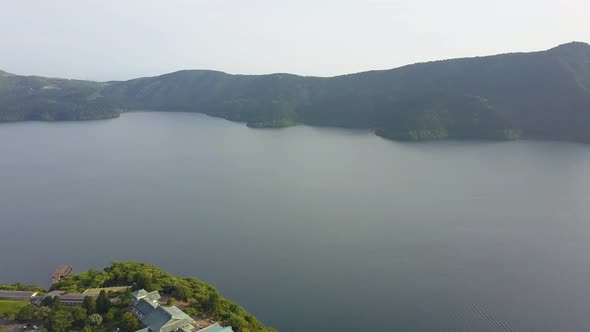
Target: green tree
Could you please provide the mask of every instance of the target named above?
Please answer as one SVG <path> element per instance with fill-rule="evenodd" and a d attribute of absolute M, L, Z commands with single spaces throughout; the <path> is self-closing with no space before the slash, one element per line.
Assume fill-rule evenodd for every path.
<path fill-rule="evenodd" d="M 137 275 L 137 281 L 136 281 L 138 289 L 144 289 L 149 292 L 154 290 L 153 281 L 153 275 L 149 273 L 143 272 L 142 272 Z"/>
<path fill-rule="evenodd" d="M 232 313 L 226 321 L 226 324 L 232 326 L 233 330 L 237 332 L 244 332 L 248 331 L 247 328 L 249 324 L 244 318 Z"/>
<path fill-rule="evenodd" d="M 198 313 L 198 312 L 195 308 L 189 307 L 187 308 L 185 308 L 184 311 L 186 314 L 192 317 L 197 315 Z"/>
<path fill-rule="evenodd" d="M 139 322 L 138 320 L 133 313 L 129 312 L 125 312 L 127 313 L 123 314 L 121 323 L 122 329 L 125 332 L 130 332 L 135 331 L 137 330 L 139 326 Z"/>
<path fill-rule="evenodd" d="M 174 305 L 176 303 L 176 299 L 173 297 L 169 297 L 167 301 L 167 305 L 170 306 Z"/>
<path fill-rule="evenodd" d="M 130 290 L 128 289 L 127 291 L 123 292 L 119 298 L 119 302 L 118 306 L 123 308 L 125 307 L 129 307 L 131 304 L 132 296 Z"/>
<path fill-rule="evenodd" d="M 175 285 L 173 293 L 175 297 L 179 299 L 184 300 L 188 298 L 192 295 L 189 288 L 187 286 L 180 284 L 176 284 L 178 285 Z"/>
<path fill-rule="evenodd" d="M 93 331 L 91 327 L 87 325 L 85 325 L 82 331 L 83 332 L 91 332 Z"/>
<path fill-rule="evenodd" d="M 61 306 L 62 306 L 60 297 L 56 296 L 54 296 L 52 302 L 51 307 L 53 310 L 57 310 L 61 308 Z"/>
<path fill-rule="evenodd" d="M 93 314 L 89 315 L 86 321 L 88 325 L 96 327 L 100 326 L 102 324 L 103 320 L 102 316 L 98 314 Z"/>
<path fill-rule="evenodd" d="M 31 304 L 28 304 L 19 311 L 16 316 L 16 319 L 22 322 L 34 320 L 35 314 L 38 308 Z"/>
<path fill-rule="evenodd" d="M 203 302 L 203 309 L 207 312 L 216 312 L 220 306 L 221 299 L 220 298 L 219 294 L 215 291 L 214 291 L 210 293 L 208 298 Z"/>
<path fill-rule="evenodd" d="M 50 296 L 46 296 L 42 299 L 41 304 L 41 306 L 50 307 L 52 307 L 53 303 L 53 298 L 55 297 Z"/>
<path fill-rule="evenodd" d="M 75 307 L 68 308 L 72 316 L 73 320 L 73 325 L 80 327 L 82 327 L 85 323 L 87 316 L 87 314 L 86 309 L 80 306 L 73 306 Z"/>
<path fill-rule="evenodd" d="M 43 322 L 47 320 L 51 314 L 52 310 L 48 307 L 46 306 L 42 306 L 37 309 L 34 314 L 33 320 L 39 322 Z"/>
<path fill-rule="evenodd" d="M 115 307 L 111 307 L 105 316 L 106 319 L 111 322 L 117 320 L 119 317 L 121 312 L 120 309 L 119 309 Z"/>
<path fill-rule="evenodd" d="M 69 331 L 73 324 L 73 318 L 71 313 L 65 310 L 56 310 L 49 318 L 49 324 L 48 329 L 49 327 L 50 332 L 65 332 Z"/>
<path fill-rule="evenodd" d="M 96 313 L 96 300 L 93 298 L 95 297 L 87 296 L 84 298 L 83 305 L 83 306 L 86 310 L 88 315 L 92 315 L 92 314 Z"/>
<path fill-rule="evenodd" d="M 106 293 L 105 290 L 101 290 L 98 297 L 96 301 L 96 312 L 101 313 L 107 313 L 111 305 L 111 302 Z"/>

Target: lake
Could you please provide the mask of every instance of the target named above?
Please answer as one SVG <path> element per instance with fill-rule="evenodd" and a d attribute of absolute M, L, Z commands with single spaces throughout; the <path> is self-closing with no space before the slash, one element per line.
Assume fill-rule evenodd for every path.
<path fill-rule="evenodd" d="M 590 145 L 558 142 L 525 141 L 507 142 L 449 141 L 422 143 L 402 143 L 385 140 L 365 131 L 300 126 L 283 129 L 251 129 L 242 124 L 197 114 L 136 112 L 124 114 L 121 118 L 105 121 L 46 123 L 33 122 L 0 124 L 0 283 L 19 281 L 47 286 L 56 265 L 71 264 L 75 271 L 104 267 L 112 260 L 131 260 L 152 263 L 174 274 L 196 276 L 215 285 L 223 295 L 239 303 L 265 323 L 284 331 L 447 330 L 451 331 L 496 330 L 588 330 L 590 320 Z"/>

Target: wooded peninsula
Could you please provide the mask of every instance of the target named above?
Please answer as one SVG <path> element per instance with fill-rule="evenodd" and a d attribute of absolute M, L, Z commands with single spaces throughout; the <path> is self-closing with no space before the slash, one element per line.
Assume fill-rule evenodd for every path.
<path fill-rule="evenodd" d="M 220 295 L 214 287 L 196 278 L 174 276 L 152 265 L 132 262 L 115 262 L 102 271 L 92 270 L 67 276 L 54 284 L 47 290 L 40 287 L 21 284 L 0 285 L 0 328 L 17 328 L 21 331 L 38 330 L 49 332 L 67 332 L 71 331 L 96 332 L 169 332 L 173 331 L 238 332 L 271 332 L 276 330 L 264 325 L 242 307 Z M 4 325 L 1 318 L 5 319 Z"/>

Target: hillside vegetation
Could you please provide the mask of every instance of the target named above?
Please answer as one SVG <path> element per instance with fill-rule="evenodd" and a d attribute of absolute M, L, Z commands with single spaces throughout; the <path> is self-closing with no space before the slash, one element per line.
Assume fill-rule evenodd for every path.
<path fill-rule="evenodd" d="M 159 291 L 174 298 L 188 303 L 189 309 L 184 311 L 194 314 L 200 313 L 217 320 L 221 320 L 224 324 L 232 326 L 237 332 L 271 332 L 276 330 L 265 326 L 239 305 L 221 296 L 215 288 L 208 284 L 195 278 L 173 276 L 152 265 L 140 263 L 129 263 L 116 262 L 102 271 L 93 270 L 69 276 L 53 286 L 53 289 L 64 290 L 70 292 L 81 292 L 88 288 L 119 286 L 131 286 L 131 290 L 144 289 L 148 291 Z"/>
<path fill-rule="evenodd" d="M 118 117 L 119 113 L 114 105 L 110 104 L 100 95 L 106 84 L 86 81 L 48 78 L 32 76 L 28 77 L 9 74 L 0 70 L 0 121 L 12 121 L 35 120 L 43 121 L 60 120 L 84 120 L 101 119 Z"/>
<path fill-rule="evenodd" d="M 111 118 L 126 110 L 148 110 L 197 112 L 246 123 L 251 127 L 283 127 L 301 123 L 315 125 L 372 129 L 385 138 L 408 140 L 422 140 L 446 138 L 515 139 L 523 137 L 590 141 L 590 44 L 574 42 L 541 52 L 507 54 L 421 63 L 384 71 L 373 71 L 327 78 L 298 76 L 287 74 L 255 75 L 232 75 L 220 72 L 203 70 L 186 70 L 154 77 L 141 78 L 127 81 L 102 83 L 82 81 L 17 76 L 0 72 L 0 120 L 77 120 Z"/>

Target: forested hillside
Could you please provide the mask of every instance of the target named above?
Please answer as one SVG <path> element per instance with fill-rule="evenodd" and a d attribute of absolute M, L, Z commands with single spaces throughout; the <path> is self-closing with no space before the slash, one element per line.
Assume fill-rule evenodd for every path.
<path fill-rule="evenodd" d="M 118 117 L 117 107 L 102 98 L 101 92 L 106 84 L 96 82 L 50 78 L 31 76 L 19 76 L 0 71 L 0 121 L 13 121 L 36 120 L 48 121 L 55 120 L 88 120 Z"/>
<path fill-rule="evenodd" d="M 507 139 L 525 137 L 590 141 L 590 44 L 574 42 L 541 52 L 507 54 L 421 63 L 390 70 L 365 72 L 328 78 L 306 77 L 287 74 L 258 75 L 232 75 L 216 71 L 190 70 L 121 82 L 105 83 L 17 76 L 0 72 L 0 120 L 78 120 L 116 117 L 123 110 L 146 110 L 198 112 L 246 123 L 252 127 L 283 127 L 299 123 L 318 125 L 373 129 L 381 136 L 394 139 L 417 140 L 448 138 Z"/>

